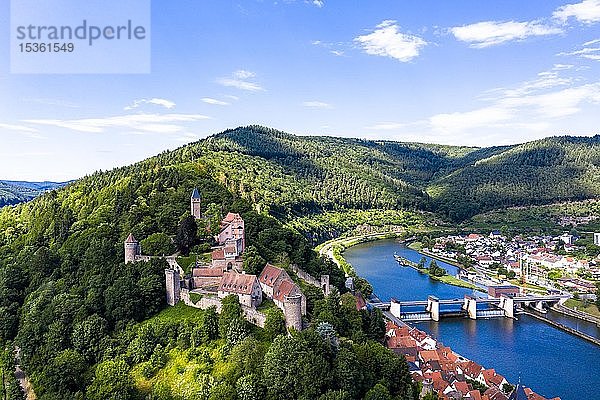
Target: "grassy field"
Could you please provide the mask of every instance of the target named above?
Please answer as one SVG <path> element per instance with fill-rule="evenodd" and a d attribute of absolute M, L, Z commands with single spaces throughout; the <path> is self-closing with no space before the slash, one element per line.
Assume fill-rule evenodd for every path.
<path fill-rule="evenodd" d="M 592 302 L 588 302 L 585 304 L 580 300 L 572 299 L 568 299 L 564 305 L 569 308 L 574 309 L 587 313 L 596 317 L 600 317 L 600 311 L 596 305 Z"/>
<path fill-rule="evenodd" d="M 203 254 L 191 254 L 186 257 L 178 257 L 177 262 L 183 269 L 185 273 L 191 273 L 191 268 L 197 258 L 201 262 L 210 262 L 211 258 L 211 253 L 205 253 Z"/>

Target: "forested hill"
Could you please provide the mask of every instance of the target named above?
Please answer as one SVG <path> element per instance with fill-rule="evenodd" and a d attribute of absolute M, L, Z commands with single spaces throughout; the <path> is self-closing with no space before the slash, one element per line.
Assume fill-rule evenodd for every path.
<path fill-rule="evenodd" d="M 595 198 L 600 197 L 600 137 L 554 137 L 514 146 L 479 148 L 311 136 L 295 136 L 279 131 L 255 126 L 226 131 L 185 148 L 198 156 L 227 155 L 211 161 L 215 172 L 228 187 L 254 202 L 268 208 L 274 215 L 283 216 L 303 214 L 338 208 L 393 208 L 421 209 L 437 212 L 455 221 L 461 221 L 481 212 L 510 206 L 546 204 L 559 201 Z"/>
<path fill-rule="evenodd" d="M 600 134 L 593 137 L 553 137 L 527 143 L 516 146 L 458 169 L 429 183 L 427 189 L 432 201 L 432 209 L 447 215 L 456 220 L 462 220 L 484 211 L 515 206 L 540 205 L 564 201 L 591 199 L 600 197 Z"/>
<path fill-rule="evenodd" d="M 7 205 L 12 205 L 31 200 L 46 191 L 58 188 L 64 186 L 67 182 L 63 183 L 51 182 L 38 182 L 12 181 L 0 180 L 0 207 Z"/>

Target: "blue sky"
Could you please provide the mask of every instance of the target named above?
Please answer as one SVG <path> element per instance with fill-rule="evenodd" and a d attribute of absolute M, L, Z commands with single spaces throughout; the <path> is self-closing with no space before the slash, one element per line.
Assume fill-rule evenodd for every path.
<path fill-rule="evenodd" d="M 63 180 L 128 164 L 238 125 L 261 124 L 298 134 L 325 135 L 482 146 L 516 143 L 559 134 L 590 135 L 600 132 L 600 0 L 407 1 L 259 0 L 235 1 L 153 0 L 151 28 L 151 74 L 38 74 L 11 74 L 8 54 L 10 49 L 9 6 L 5 0 L 0 7 L 0 53 L 7 57 L 0 57 L 0 179 Z"/>

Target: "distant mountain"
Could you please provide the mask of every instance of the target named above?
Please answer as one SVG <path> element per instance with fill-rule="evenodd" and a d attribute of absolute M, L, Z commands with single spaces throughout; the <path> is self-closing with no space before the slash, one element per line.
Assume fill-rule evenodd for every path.
<path fill-rule="evenodd" d="M 59 188 L 69 183 L 70 182 L 51 182 L 47 181 L 41 182 L 13 181 L 7 180 L 0 180 L 0 207 L 7 205 L 12 205 L 28 201 L 38 196 L 46 191 Z"/>

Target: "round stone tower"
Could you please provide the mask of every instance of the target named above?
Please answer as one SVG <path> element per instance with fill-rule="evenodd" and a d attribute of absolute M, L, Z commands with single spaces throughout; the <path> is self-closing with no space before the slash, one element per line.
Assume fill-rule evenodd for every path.
<path fill-rule="evenodd" d="M 302 331 L 302 296 L 299 294 L 294 294 L 296 295 L 285 296 L 284 301 L 284 312 L 286 323 L 286 328 L 293 328 L 298 331 Z"/>
<path fill-rule="evenodd" d="M 125 257 L 125 263 L 135 262 L 138 255 L 141 255 L 141 248 L 139 243 L 131 233 L 130 233 L 124 243 Z"/>

